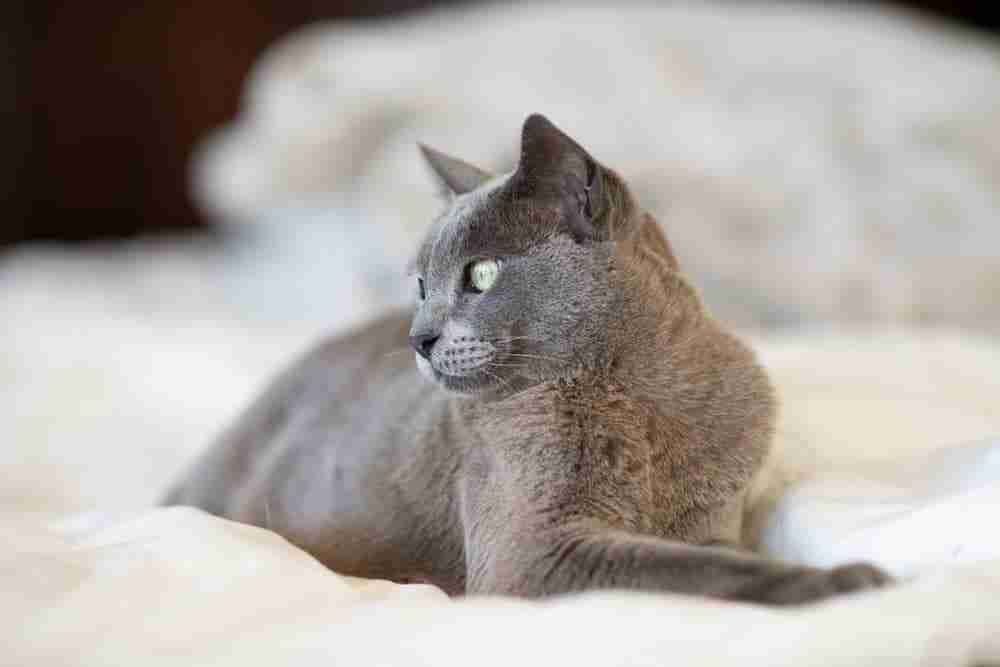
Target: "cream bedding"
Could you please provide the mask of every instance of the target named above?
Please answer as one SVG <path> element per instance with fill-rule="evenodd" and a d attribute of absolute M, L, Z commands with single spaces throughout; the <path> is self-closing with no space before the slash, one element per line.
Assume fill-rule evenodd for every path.
<path fill-rule="evenodd" d="M 0 584 L 4 593 L 0 614 L 6 637 L 0 652 L 0 663 L 7 665 L 439 665 L 571 664 L 576 665 L 869 665 L 970 665 L 1000 658 L 1000 559 L 965 567 L 880 592 L 846 598 L 811 608 L 781 611 L 679 597 L 616 593 L 591 594 L 539 603 L 498 599 L 451 601 L 430 586 L 407 586 L 339 577 L 270 532 L 217 519 L 183 507 L 116 517 L 90 515 L 58 520 L 29 516 L 3 517 L 0 527 L 11 539 L 0 556 Z"/>
<path fill-rule="evenodd" d="M 13 318 L 0 358 L 7 401 L 0 408 L 4 463 L 0 523 L 5 538 L 0 560 L 0 623 L 7 631 L 0 650 L 2 665 L 240 664 L 511 664 L 574 664 L 799 665 L 962 665 L 1000 659 L 1000 553 L 996 517 L 1000 508 L 1000 442 L 989 439 L 952 450 L 941 446 L 1000 433 L 1000 347 L 973 336 L 943 333 L 849 332 L 757 338 L 756 345 L 774 376 L 784 405 L 775 458 L 756 498 L 756 530 L 765 548 L 782 556 L 820 564 L 869 556 L 901 575 L 921 575 L 894 589 L 800 610 L 777 611 L 668 596 L 601 594 L 537 604 L 502 600 L 450 601 L 432 587 L 360 581 L 337 576 L 273 534 L 183 509 L 143 509 L 220 425 L 220 416 L 237 408 L 290 350 L 313 332 L 257 330 L 222 320 L 192 318 L 167 327 L 162 315 L 123 315 L 112 308 L 76 311 L 49 289 L 37 302 L 25 282 L 0 294 L 6 308 L 20 304 L 35 316 Z M 66 336 L 67 312 L 88 336 Z"/>

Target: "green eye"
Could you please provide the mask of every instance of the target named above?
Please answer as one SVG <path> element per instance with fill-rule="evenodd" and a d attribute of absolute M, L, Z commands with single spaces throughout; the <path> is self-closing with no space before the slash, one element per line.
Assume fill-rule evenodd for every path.
<path fill-rule="evenodd" d="M 480 292 L 484 292 L 491 288 L 495 283 L 499 273 L 500 265 L 498 261 L 493 259 L 478 260 L 470 265 L 468 271 L 468 281 L 473 291 Z"/>

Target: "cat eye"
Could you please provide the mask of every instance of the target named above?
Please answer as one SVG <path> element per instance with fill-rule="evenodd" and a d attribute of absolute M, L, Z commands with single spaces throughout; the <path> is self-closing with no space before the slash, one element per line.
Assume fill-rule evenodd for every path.
<path fill-rule="evenodd" d="M 422 302 L 426 297 L 425 287 L 424 282 L 422 278 L 418 277 L 417 279 L 418 285 L 418 290 L 419 298 Z"/>
<path fill-rule="evenodd" d="M 466 279 L 467 287 L 471 291 L 480 293 L 486 291 L 492 287 L 496 281 L 499 274 L 500 264 L 498 260 L 492 259 L 484 259 L 472 263 L 468 266 Z"/>

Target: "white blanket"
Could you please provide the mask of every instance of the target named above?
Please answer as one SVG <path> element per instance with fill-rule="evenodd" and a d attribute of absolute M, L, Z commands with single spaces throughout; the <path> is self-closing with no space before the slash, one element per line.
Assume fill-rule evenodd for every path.
<path fill-rule="evenodd" d="M 962 665 L 1000 659 L 1000 553 L 997 542 L 1000 441 L 949 449 L 940 445 L 1000 432 L 1000 348 L 984 340 L 962 335 L 900 332 L 817 334 L 758 339 L 757 347 L 774 377 L 784 405 L 773 463 L 756 497 L 758 531 L 764 547 L 783 557 L 824 564 L 869 556 L 900 575 L 922 575 L 893 589 L 799 610 L 771 610 L 670 596 L 600 594 L 536 604 L 502 600 L 450 601 L 432 587 L 358 581 L 337 576 L 271 533 L 212 518 L 191 510 L 141 510 L 259 384 L 298 336 L 278 336 L 217 321 L 187 322 L 181 330 L 162 321 L 72 314 L 92 332 L 85 340 L 67 336 L 58 322 L 45 323 L 41 301 L 33 319 L 14 318 L 0 368 L 9 399 L 1 408 L 5 460 L 0 529 L 6 537 L 0 558 L 0 623 L 8 630 L 0 654 L 0 665 L 255 664 L 365 664 L 448 665 L 525 663 L 739 665 L 853 665 Z"/>
<path fill-rule="evenodd" d="M 196 195 L 206 208 L 227 222 L 283 223 L 279 228 L 288 269 L 308 266 L 313 279 L 344 262 L 356 268 L 356 283 L 385 295 L 410 296 L 397 276 L 439 205 L 427 196 L 428 175 L 415 153 L 420 140 L 490 169 L 508 169 L 516 158 L 519 125 L 530 112 L 543 112 L 602 161 L 623 175 L 641 202 L 663 223 L 680 262 L 719 317 L 746 325 L 839 322 L 953 323 L 1000 332 L 1000 226 L 996 224 L 1000 149 L 995 117 L 1000 101 L 1000 45 L 980 35 L 956 31 L 876 3 L 700 2 L 495 3 L 377 22 L 312 25 L 270 49 L 250 76 L 241 114 L 204 146 L 197 163 Z M 353 212 L 347 225 L 329 224 L 337 207 Z M 272 275 L 248 276 L 258 290 L 270 290 Z M 290 230 L 313 239 L 289 240 Z"/>
<path fill-rule="evenodd" d="M 320 665 L 609 665 L 868 665 L 970 665 L 1000 658 L 1000 559 L 897 587 L 798 610 L 776 610 L 680 597 L 617 593 L 590 594 L 542 603 L 496 599 L 451 601 L 432 587 L 355 580 L 335 575 L 270 532 L 213 518 L 194 510 L 173 507 L 116 519 L 92 516 L 53 522 L 22 516 L 0 520 L 4 534 L 18 536 L 0 552 L 0 619 L 6 634 L 0 660 L 4 665 Z"/>
<path fill-rule="evenodd" d="M 278 331 L 192 310 L 142 311 L 127 295 L 133 281 L 103 281 L 75 268 L 82 258 L 44 261 L 27 255 L 0 280 L 0 307 L 9 315 L 0 352 L 0 462 L 4 471 L 0 491 L 0 623 L 5 629 L 0 665 L 255 664 L 315 664 L 321 657 L 335 664 L 564 664 L 747 664 L 749 657 L 770 665 L 852 664 L 955 665 L 1000 658 L 1000 553 L 997 549 L 997 444 L 945 454 L 941 446 L 1000 434 L 1000 346 L 983 338 L 947 332 L 864 331 L 757 338 L 756 346 L 775 381 L 783 404 L 774 460 L 756 495 L 755 527 L 764 547 L 783 557 L 823 563 L 870 556 L 899 574 L 926 573 L 896 589 L 798 611 L 774 611 L 674 597 L 607 594 L 536 604 L 495 600 L 453 603 L 431 588 L 345 580 L 270 533 L 180 510 L 141 511 L 276 369 L 315 334 L 310 328 Z M 148 268 L 163 259 L 149 252 L 135 265 Z M 92 258 L 113 266 L 120 257 Z"/>
<path fill-rule="evenodd" d="M 829 566 L 852 559 L 866 559 L 880 564 L 899 577 L 909 577 L 944 570 L 957 564 L 1000 558 L 1000 439 L 947 448 L 911 460 L 897 459 L 854 474 L 823 474 L 793 489 L 783 497 L 765 525 L 763 541 L 769 550 L 791 559 Z"/>

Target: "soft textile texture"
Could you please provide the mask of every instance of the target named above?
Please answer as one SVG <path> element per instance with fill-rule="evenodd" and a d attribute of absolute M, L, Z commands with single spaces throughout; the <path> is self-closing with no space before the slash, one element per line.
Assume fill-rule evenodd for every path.
<path fill-rule="evenodd" d="M 426 196 L 428 177 L 415 149 L 417 140 L 486 168 L 504 170 L 515 162 L 517 127 L 530 112 L 544 113 L 603 163 L 619 171 L 639 198 L 662 222 L 680 260 L 717 314 L 732 322 L 767 326 L 822 322 L 953 323 L 1000 332 L 1000 227 L 995 223 L 1000 191 L 1000 135 L 995 130 L 1000 99 L 1000 46 L 993 40 L 869 3 L 685 2 L 497 3 L 378 22 L 312 25 L 270 49 L 250 77 L 242 113 L 205 145 L 197 162 L 197 196 L 210 212 L 231 223 L 291 221 L 321 242 L 317 245 L 286 243 L 283 249 L 304 259 L 335 255 L 356 268 L 358 282 L 388 298 L 408 296 L 396 278 L 438 205 Z M 349 209 L 346 225 L 318 225 L 333 210 Z"/>
<path fill-rule="evenodd" d="M 11 629 L 0 664 L 313 664 L 322 657 L 338 664 L 451 664 L 556 661 L 556 654 L 587 664 L 659 664 L 682 657 L 690 665 L 765 664 L 865 664 L 877 655 L 882 665 L 960 665 L 999 657 L 1000 553 L 987 553 L 996 526 L 929 519 L 899 542 L 900 525 L 881 513 L 881 534 L 859 532 L 866 506 L 884 512 L 881 497 L 861 494 L 868 478 L 899 467 L 893 484 L 918 484 L 921 473 L 932 481 L 946 466 L 921 466 L 918 459 L 937 450 L 978 485 L 995 468 L 988 453 L 977 463 L 964 448 L 950 454 L 941 446 L 1000 433 L 1000 349 L 990 341 L 953 333 L 858 332 L 800 334 L 759 339 L 755 344 L 774 377 L 784 405 L 774 461 L 757 499 L 759 528 L 776 554 L 818 563 L 872 555 L 897 572 L 928 573 L 905 587 L 809 610 L 778 612 L 669 597 L 597 595 L 538 605 L 505 601 L 447 602 L 434 589 L 344 580 L 269 533 L 182 510 L 139 512 L 283 360 L 312 335 L 304 330 L 271 331 L 204 316 L 183 319 L 126 308 L 127 300 L 71 282 L 63 291 L 1 290 L 6 306 L 21 308 L 0 351 L 0 374 L 8 400 L 0 404 L 4 465 L 0 527 L 6 539 L 0 559 L 0 620 Z M 983 549 L 964 554 L 991 560 L 952 567 L 953 554 L 934 553 L 940 532 Z M 996 517 L 996 493 L 969 514 Z M 72 305 L 99 297 L 116 302 L 88 309 Z M 822 478 L 839 480 L 831 508 Z M 87 508 L 122 509 L 124 514 L 72 513 Z M 835 521 L 845 505 L 852 512 L 846 525 Z M 874 553 L 869 547 L 880 542 L 892 549 Z M 88 336 L 66 335 L 78 325 Z"/>
<path fill-rule="evenodd" d="M 213 518 L 194 510 L 170 508 L 116 518 L 95 516 L 57 520 L 23 516 L 0 518 L 0 531 L 19 536 L 0 556 L 1 622 L 6 630 L 1 662 L 14 665 L 310 665 L 314 664 L 440 666 L 535 664 L 617 665 L 815 665 L 946 666 L 1000 659 L 1000 559 L 887 590 L 843 599 L 811 608 L 781 611 L 678 597 L 614 593 L 592 594 L 542 603 L 496 599 L 453 602 L 429 586 L 405 586 L 340 578 L 270 532 Z"/>
<path fill-rule="evenodd" d="M 773 514 L 767 520 L 762 541 L 767 550 L 792 559 L 829 567 L 855 558 L 876 561 L 898 577 L 909 577 L 942 571 L 957 564 L 1000 558 L 1000 531 L 997 527 L 1000 504 L 1000 439 L 947 448 L 910 459 L 900 457 L 854 470 L 822 474 L 796 487 L 781 498 Z"/>

